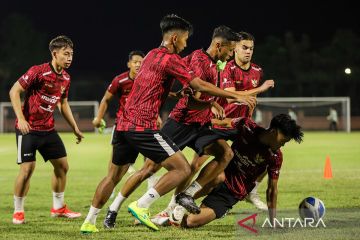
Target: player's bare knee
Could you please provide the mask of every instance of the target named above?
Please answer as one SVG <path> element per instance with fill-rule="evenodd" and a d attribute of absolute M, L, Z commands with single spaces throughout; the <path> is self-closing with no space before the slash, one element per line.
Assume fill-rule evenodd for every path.
<path fill-rule="evenodd" d="M 214 185 L 216 185 L 225 181 L 225 175 L 223 171 L 222 173 L 217 176 L 214 181 Z"/>
<path fill-rule="evenodd" d="M 198 220 L 198 216 L 191 214 L 189 215 L 188 215 L 185 221 L 185 224 L 183 224 L 185 228 L 193 228 L 198 227 L 202 225 Z"/>

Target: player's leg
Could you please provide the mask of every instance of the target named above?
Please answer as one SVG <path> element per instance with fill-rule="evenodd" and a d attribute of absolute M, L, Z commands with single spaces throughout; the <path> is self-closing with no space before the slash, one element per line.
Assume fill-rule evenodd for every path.
<path fill-rule="evenodd" d="M 197 191 L 207 184 L 219 175 L 226 167 L 233 157 L 233 152 L 230 147 L 225 140 L 221 139 L 217 139 L 215 143 L 208 145 L 204 148 L 204 153 L 209 155 L 213 155 L 215 158 L 211 161 L 200 171 L 199 175 L 196 180 L 191 183 L 185 190 L 184 192 L 177 195 L 176 202 L 181 205 L 187 209 L 187 205 L 186 196 L 188 195 L 193 197 Z"/>
<path fill-rule="evenodd" d="M 71 211 L 64 203 L 64 194 L 66 183 L 66 177 L 69 167 L 67 160 L 67 155 L 65 147 L 60 137 L 56 131 L 51 131 L 46 134 L 43 134 L 41 138 L 41 143 L 38 149 L 40 153 L 43 157 L 45 161 L 49 161 L 53 166 L 53 173 L 52 180 L 51 184 L 53 193 L 53 204 L 50 212 L 52 217 L 57 217 L 76 218 L 81 216 L 81 213 Z"/>
<path fill-rule="evenodd" d="M 149 132 L 137 133 L 129 133 L 129 140 L 143 155 L 148 157 L 168 170 L 166 174 L 161 177 L 154 187 L 149 189 L 139 200 L 129 204 L 128 209 L 140 222 L 154 230 L 159 230 L 150 220 L 149 215 L 149 207 L 159 198 L 173 189 L 190 175 L 190 167 L 184 155 L 168 136 L 160 131 L 147 131 Z"/>
<path fill-rule="evenodd" d="M 81 227 L 80 231 L 83 233 L 90 233 L 99 232 L 95 225 L 97 216 L 101 209 L 105 204 L 111 195 L 114 188 L 120 181 L 127 171 L 130 164 L 134 163 L 137 157 L 138 153 L 133 147 L 129 145 L 123 136 L 123 132 L 116 132 L 117 137 L 113 144 L 112 159 L 107 174 L 101 181 L 98 185 L 92 201 L 92 204 L 85 220 Z"/>
<path fill-rule="evenodd" d="M 152 175 L 160 169 L 161 165 L 155 163 L 148 158 L 141 169 L 137 171 L 129 177 L 118 194 L 117 196 L 109 207 L 109 209 L 104 220 L 104 228 L 114 228 L 118 211 L 123 203 L 137 188 L 143 181 Z"/>
<path fill-rule="evenodd" d="M 189 178 L 184 182 L 177 187 L 175 191 L 175 195 L 183 191 L 188 186 L 189 186 L 192 181 L 193 178 L 201 168 L 202 166 L 210 156 L 208 155 L 199 156 L 197 153 L 194 153 L 194 156 L 192 161 L 190 165 L 191 169 L 191 172 Z"/>
<path fill-rule="evenodd" d="M 194 195 L 194 199 L 198 199 L 199 198 L 207 195 L 216 187 L 220 184 L 224 182 L 225 180 L 225 174 L 226 173 L 222 172 L 217 177 L 207 184 L 200 190 Z"/>
<path fill-rule="evenodd" d="M 258 209 L 263 211 L 267 211 L 268 209 L 267 204 L 262 201 L 257 191 L 258 191 L 258 187 L 261 182 L 262 182 L 264 178 L 267 174 L 267 171 L 264 171 L 257 179 L 255 182 L 255 186 L 252 190 L 245 198 L 246 201 L 251 203 L 252 204 Z"/>
<path fill-rule="evenodd" d="M 227 213 L 238 201 L 232 194 L 224 183 L 221 183 L 214 188 L 203 200 L 201 206 L 201 210 L 200 214 L 189 214 L 183 218 L 184 214 L 183 208 L 181 206 L 177 206 L 174 210 L 173 214 L 170 219 L 170 222 L 175 223 L 179 223 L 180 221 L 182 227 L 193 228 L 202 226 L 216 219 L 224 217 Z"/>
<path fill-rule="evenodd" d="M 23 136 L 17 129 L 16 133 L 17 151 L 17 163 L 20 167 L 19 172 L 15 180 L 14 189 L 14 203 L 13 224 L 21 224 L 25 223 L 25 219 L 24 208 L 25 199 L 29 190 L 30 184 L 30 180 L 35 168 L 36 164 L 36 150 L 38 142 L 37 143 L 38 138 L 30 133 Z"/>

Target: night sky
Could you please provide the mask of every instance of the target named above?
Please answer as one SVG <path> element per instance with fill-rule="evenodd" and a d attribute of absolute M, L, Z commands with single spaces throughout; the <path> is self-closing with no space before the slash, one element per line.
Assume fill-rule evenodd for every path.
<path fill-rule="evenodd" d="M 288 1 L 282 4 L 271 1 L 221 1 L 211 3 L 207 1 L 181 1 L 177 0 L 169 1 L 105 1 L 73 1 L 70 5 L 68 1 L 1 1 L 0 14 L 0 21 L 12 13 L 19 13 L 28 17 L 33 24 L 35 29 L 46 34 L 48 40 L 59 34 L 65 34 L 73 39 L 75 46 L 75 58 L 73 63 L 72 70 L 109 72 L 113 73 L 125 70 L 128 52 L 137 49 L 146 52 L 159 45 L 161 38 L 159 24 L 162 17 L 169 13 L 175 13 L 191 22 L 195 29 L 194 34 L 190 39 L 185 53 L 201 47 L 205 48 L 209 45 L 212 31 L 217 26 L 222 24 L 227 25 L 237 31 L 248 31 L 254 35 L 257 42 L 261 42 L 269 35 L 283 36 L 286 32 L 291 31 L 297 36 L 308 34 L 312 42 L 320 44 L 330 38 L 337 29 L 352 29 L 359 33 L 359 17 L 358 11 L 354 6 L 343 1 L 336 3 L 325 3 L 314 5 L 315 1 L 307 3 L 303 1 Z"/>

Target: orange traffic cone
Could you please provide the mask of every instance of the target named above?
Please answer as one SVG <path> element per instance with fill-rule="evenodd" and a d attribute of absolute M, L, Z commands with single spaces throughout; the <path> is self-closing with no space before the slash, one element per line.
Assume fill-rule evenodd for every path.
<path fill-rule="evenodd" d="M 324 178 L 327 179 L 331 179 L 332 177 L 332 170 L 331 165 L 330 158 L 331 157 L 327 156 L 326 159 L 324 171 Z"/>

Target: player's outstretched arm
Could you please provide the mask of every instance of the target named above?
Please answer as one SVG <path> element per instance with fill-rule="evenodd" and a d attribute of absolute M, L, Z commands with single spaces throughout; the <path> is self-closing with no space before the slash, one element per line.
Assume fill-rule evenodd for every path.
<path fill-rule="evenodd" d="M 227 98 L 233 99 L 237 102 L 246 104 L 247 105 L 253 109 L 256 104 L 256 98 L 252 96 L 244 96 L 237 93 L 223 90 L 210 83 L 204 81 L 197 77 L 190 82 L 190 86 L 195 90 L 200 92 L 209 94 L 209 95 Z"/>
<path fill-rule="evenodd" d="M 30 125 L 29 124 L 26 120 L 23 114 L 21 107 L 21 101 L 20 94 L 26 90 L 18 83 L 20 82 L 15 82 L 9 93 L 10 98 L 13 108 L 18 120 L 18 127 L 19 129 L 22 134 L 26 134 L 29 133 L 30 129 Z"/>
<path fill-rule="evenodd" d="M 274 223 L 274 218 L 276 218 L 276 214 L 277 196 L 278 191 L 277 188 L 277 184 L 278 180 L 269 178 L 268 183 L 268 187 L 266 192 L 268 208 L 269 219 L 272 224 L 274 228 L 276 227 Z"/>
<path fill-rule="evenodd" d="M 212 125 L 216 125 L 224 127 L 228 127 L 228 128 L 232 127 L 232 123 L 231 123 L 233 119 L 234 118 L 225 118 L 223 119 L 211 119 L 211 123 Z"/>
<path fill-rule="evenodd" d="M 93 126 L 97 128 L 101 127 L 101 121 L 103 118 L 108 107 L 109 103 L 113 97 L 114 95 L 108 91 L 106 91 L 100 103 L 100 104 L 97 115 L 92 122 Z"/>
<path fill-rule="evenodd" d="M 76 136 L 77 140 L 77 144 L 81 142 L 82 138 L 84 138 L 83 134 L 82 133 L 79 129 L 74 118 L 69 104 L 67 100 L 67 98 L 62 98 L 60 104 L 60 111 L 63 116 L 73 130 L 73 131 Z"/>

